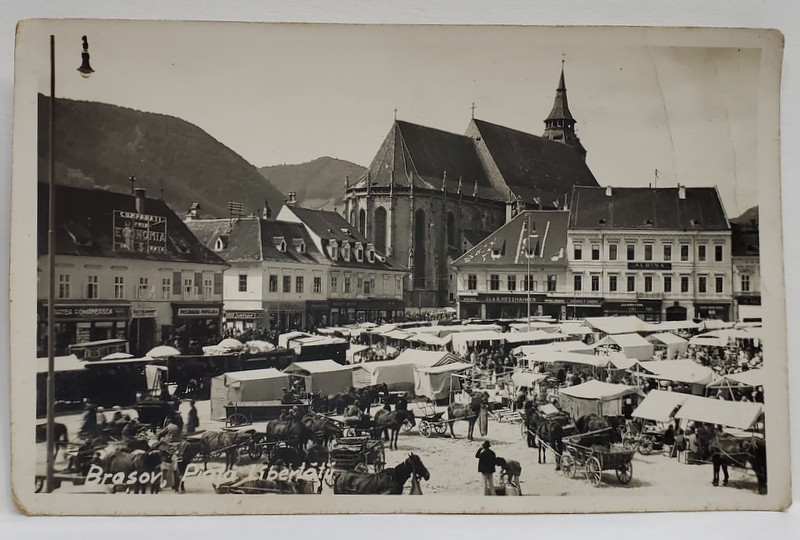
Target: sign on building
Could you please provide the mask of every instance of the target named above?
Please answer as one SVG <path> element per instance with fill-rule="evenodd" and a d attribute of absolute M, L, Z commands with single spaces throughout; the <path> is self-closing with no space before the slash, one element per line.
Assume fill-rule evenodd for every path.
<path fill-rule="evenodd" d="M 167 252 L 167 228 L 166 217 L 143 214 L 132 212 L 115 210 L 113 216 L 114 238 L 114 251 L 153 254 Z"/>

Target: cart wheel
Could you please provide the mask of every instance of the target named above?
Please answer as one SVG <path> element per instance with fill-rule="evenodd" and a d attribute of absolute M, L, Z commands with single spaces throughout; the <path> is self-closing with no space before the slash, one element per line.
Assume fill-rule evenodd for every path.
<path fill-rule="evenodd" d="M 36 477 L 35 482 L 35 493 L 39 493 L 43 490 L 45 482 L 45 478 L 41 477 Z"/>
<path fill-rule="evenodd" d="M 637 444 L 634 436 L 627 433 L 623 435 L 622 442 L 623 446 L 627 449 L 632 450 L 636 450 Z"/>
<path fill-rule="evenodd" d="M 250 458 L 254 460 L 257 460 L 261 458 L 263 454 L 263 447 L 255 442 L 249 443 L 247 451 Z"/>
<path fill-rule="evenodd" d="M 431 426 L 429 422 L 422 420 L 424 421 L 420 421 L 419 426 L 419 433 L 426 438 L 431 436 L 432 431 Z"/>
<path fill-rule="evenodd" d="M 638 451 L 643 455 L 648 455 L 653 451 L 653 446 L 654 440 L 650 437 L 643 437 L 640 441 L 638 447 Z"/>
<path fill-rule="evenodd" d="M 434 430 L 437 434 L 442 435 L 446 434 L 447 429 L 447 425 L 444 422 L 434 423 L 433 426 Z"/>
<path fill-rule="evenodd" d="M 586 477 L 595 487 L 599 486 L 602 480 L 602 470 L 600 462 L 597 457 L 590 457 L 586 463 Z"/>
<path fill-rule="evenodd" d="M 239 413 L 235 413 L 226 419 L 226 426 L 231 427 L 246 425 L 250 423 L 247 417 L 243 414 Z"/>
<path fill-rule="evenodd" d="M 632 477 L 632 463 L 627 463 L 619 466 L 616 470 L 616 475 L 618 480 L 623 484 L 627 484 L 631 481 Z"/>
<path fill-rule="evenodd" d="M 354 471 L 360 473 L 367 473 L 368 471 L 368 466 L 366 462 L 365 461 L 361 461 L 357 463 L 356 463 L 353 468 Z"/>
<path fill-rule="evenodd" d="M 343 437 L 352 437 L 356 436 L 356 432 L 354 428 L 349 427 L 344 429 L 342 433 Z"/>
<path fill-rule="evenodd" d="M 577 466 L 573 457 L 570 454 L 566 453 L 562 455 L 560 464 L 562 472 L 564 476 L 570 478 L 574 478 L 576 474 Z"/>
<path fill-rule="evenodd" d="M 411 423 L 407 420 L 405 420 L 401 428 L 403 430 L 401 431 L 407 432 L 411 430 L 413 428 L 412 427 Z"/>

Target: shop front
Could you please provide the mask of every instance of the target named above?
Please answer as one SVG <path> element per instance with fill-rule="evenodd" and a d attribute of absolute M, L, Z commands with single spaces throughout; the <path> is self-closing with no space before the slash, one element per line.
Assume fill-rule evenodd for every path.
<path fill-rule="evenodd" d="M 741 322 L 762 322 L 761 296 L 749 295 L 736 297 L 737 315 L 737 320 Z"/>
<path fill-rule="evenodd" d="M 224 315 L 224 320 L 226 328 L 231 327 L 240 331 L 244 331 L 262 327 L 264 320 L 265 310 L 225 310 Z"/>
<path fill-rule="evenodd" d="M 713 319 L 727 321 L 730 319 L 730 311 L 731 303 L 695 303 L 695 318 L 703 320 L 708 319 Z"/>
<path fill-rule="evenodd" d="M 510 319 L 527 318 L 530 306 L 530 316 L 552 316 L 558 319 L 561 315 L 561 307 L 564 303 L 563 299 L 548 298 L 545 294 L 518 294 L 479 294 L 472 296 L 460 296 L 460 318 L 465 319 L 473 318 L 488 319 Z"/>
<path fill-rule="evenodd" d="M 561 311 L 565 314 L 561 318 L 566 319 L 581 320 L 590 317 L 598 317 L 603 315 L 603 298 L 583 298 L 575 297 L 560 300 L 565 308 Z"/>
<path fill-rule="evenodd" d="M 306 312 L 308 327 L 310 329 L 328 326 L 330 319 L 330 315 L 331 307 L 330 302 L 324 301 L 306 301 Z"/>
<path fill-rule="evenodd" d="M 283 302 L 269 302 L 265 303 L 265 309 L 268 311 L 269 329 L 275 329 L 280 333 L 296 330 L 306 330 L 306 302 L 302 301 L 285 301 Z"/>
<path fill-rule="evenodd" d="M 657 300 L 636 299 L 636 300 L 617 302 L 604 302 L 602 305 L 603 316 L 637 316 L 643 320 L 649 322 L 661 322 L 662 318 L 662 300 Z"/>
<path fill-rule="evenodd" d="M 142 356 L 157 345 L 159 342 L 159 336 L 157 327 L 158 307 L 148 307 L 137 304 L 134 304 L 131 309 L 131 318 L 129 332 L 129 336 L 130 352 L 136 356 Z"/>
<path fill-rule="evenodd" d="M 202 350 L 202 346 L 215 345 L 220 341 L 221 330 L 222 302 L 208 302 L 206 303 L 172 303 L 174 334 L 182 351 L 197 353 Z"/>
<path fill-rule="evenodd" d="M 111 339 L 128 339 L 129 322 L 131 318 L 131 305 L 127 303 L 115 303 L 82 302 L 78 303 L 55 303 L 55 341 L 56 355 L 66 355 L 69 345 Z M 47 356 L 47 301 L 40 301 L 37 308 L 38 328 L 37 351 L 38 356 Z"/>
<path fill-rule="evenodd" d="M 360 322 L 367 322 L 380 323 L 381 321 L 390 322 L 396 318 L 401 320 L 405 311 L 405 301 L 398 299 L 371 299 L 357 301 L 356 310 L 356 319 Z"/>

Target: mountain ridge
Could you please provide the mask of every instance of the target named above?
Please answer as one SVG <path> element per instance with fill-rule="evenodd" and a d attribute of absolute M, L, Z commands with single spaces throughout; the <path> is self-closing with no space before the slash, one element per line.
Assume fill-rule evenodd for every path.
<path fill-rule="evenodd" d="M 307 162 L 296 164 L 284 164 L 261 167 L 258 170 L 267 182 L 283 193 L 296 192 L 299 205 L 308 208 L 331 210 L 340 210 L 343 205 L 345 177 L 349 177 L 350 182 L 354 183 L 366 172 L 366 168 L 352 162 L 329 156 L 322 156 Z"/>

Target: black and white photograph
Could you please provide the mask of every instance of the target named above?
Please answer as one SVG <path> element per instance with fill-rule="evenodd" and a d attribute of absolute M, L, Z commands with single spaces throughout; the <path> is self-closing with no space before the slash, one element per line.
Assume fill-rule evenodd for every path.
<path fill-rule="evenodd" d="M 784 509 L 791 503 L 778 118 L 783 40 L 778 32 L 750 30 L 562 27 L 292 24 L 39 19 L 20 22 L 16 42 L 11 254 L 12 491 L 23 512 L 34 514 L 543 513 Z"/>

